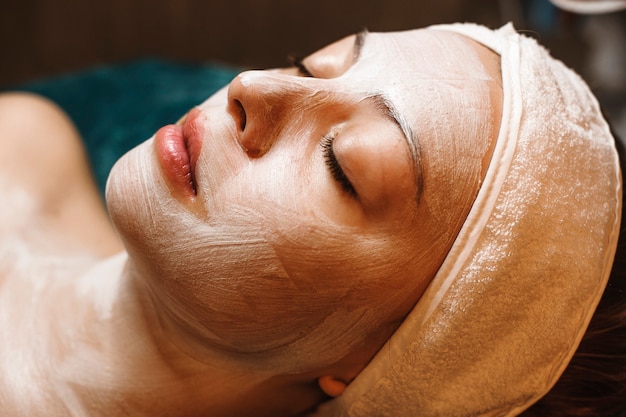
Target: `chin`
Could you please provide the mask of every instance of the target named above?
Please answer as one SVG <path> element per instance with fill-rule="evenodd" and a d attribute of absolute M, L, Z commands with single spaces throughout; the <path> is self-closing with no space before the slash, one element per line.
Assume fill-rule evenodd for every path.
<path fill-rule="evenodd" d="M 113 224 L 126 244 L 128 240 L 144 239 L 148 236 L 137 236 L 145 226 L 145 222 L 153 217 L 152 209 L 159 200 L 163 200 L 163 194 L 167 190 L 157 167 L 151 139 L 132 149 L 119 159 L 114 165 L 107 180 L 105 196 L 107 209 Z"/>

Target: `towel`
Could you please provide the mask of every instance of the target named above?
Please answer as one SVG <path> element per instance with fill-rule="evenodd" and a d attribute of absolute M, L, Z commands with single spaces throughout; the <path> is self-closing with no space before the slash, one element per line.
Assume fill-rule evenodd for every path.
<path fill-rule="evenodd" d="M 532 39 L 517 34 L 510 24 L 495 31 L 473 24 L 438 25 L 430 29 L 460 32 L 500 54 L 504 94 L 502 121 L 492 160 L 475 202 L 451 250 L 427 290 L 392 337 L 341 396 L 319 407 L 319 416 L 363 416 L 516 416 L 549 391 L 572 358 L 606 286 L 617 244 L 621 209 L 621 176 L 614 140 L 597 102 L 582 79 L 558 61 Z"/>

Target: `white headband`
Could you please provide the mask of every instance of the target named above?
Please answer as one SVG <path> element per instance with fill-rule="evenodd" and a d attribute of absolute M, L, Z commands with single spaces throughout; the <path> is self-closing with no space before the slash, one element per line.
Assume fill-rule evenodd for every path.
<path fill-rule="evenodd" d="M 617 242 L 621 208 L 621 175 L 613 138 L 596 101 L 584 82 L 533 40 L 517 34 L 510 24 L 496 31 L 469 23 L 431 27 L 463 34 L 496 51 L 501 57 L 504 102 L 501 128 L 492 159 L 479 194 L 449 254 L 424 295 L 394 335 L 340 397 L 320 407 L 319 416 L 515 416 L 548 392 L 573 356 L 606 286 Z"/>

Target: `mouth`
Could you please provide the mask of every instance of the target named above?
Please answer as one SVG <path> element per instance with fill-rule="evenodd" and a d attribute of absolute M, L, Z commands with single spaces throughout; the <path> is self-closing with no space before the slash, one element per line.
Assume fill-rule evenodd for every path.
<path fill-rule="evenodd" d="M 184 124 L 167 125 L 158 130 L 155 136 L 155 144 L 157 157 L 168 186 L 175 196 L 192 199 L 197 196 L 197 191 L 195 170 L 202 143 L 202 128 L 197 119 L 201 112 L 197 109 L 193 109 L 185 118 Z"/>

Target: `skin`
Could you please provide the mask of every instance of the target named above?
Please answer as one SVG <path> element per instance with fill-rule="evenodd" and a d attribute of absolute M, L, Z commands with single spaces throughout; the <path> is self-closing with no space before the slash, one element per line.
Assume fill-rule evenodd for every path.
<path fill-rule="evenodd" d="M 40 362 L 26 371 L 5 372 L 0 384 L 2 409 L 23 410 L 19 402 L 29 397 L 29 415 L 87 411 L 92 415 L 130 414 L 135 415 L 296 415 L 344 389 L 383 344 L 417 300 L 445 257 L 478 191 L 498 131 L 501 97 L 498 60 L 490 51 L 458 35 L 430 30 L 346 37 L 304 59 L 307 75 L 296 68 L 241 73 L 231 84 L 189 113 L 180 125 L 168 126 L 117 162 L 107 184 L 107 207 L 124 248 L 109 224 L 89 178 L 77 135 L 59 112 L 29 96 L 2 97 L 6 109 L 21 99 L 56 114 L 42 132 L 27 132 L 29 142 L 13 140 L 23 127 L 13 127 L 0 139 L 7 155 L 24 155 L 26 146 L 44 147 L 69 153 L 41 162 L 41 172 L 19 163 L 9 170 L 1 163 L 2 193 L 25 193 L 35 210 L 10 210 L 12 220 L 3 225 L 2 243 L 19 240 L 32 267 L 55 256 L 56 277 L 35 277 L 33 267 L 18 271 L 7 258 L 0 261 L 3 284 L 3 294 L 2 340 L 15 340 L 0 357 L 4 367 L 38 335 L 38 345 L 24 355 Z M 187 156 L 166 151 L 171 138 L 190 138 L 193 188 L 180 177 Z M 336 180 L 326 164 L 322 142 L 332 135 L 332 149 L 354 192 Z M 27 222 L 46 224 L 35 234 L 13 225 Z M 14 317 L 29 317 L 35 309 L 38 315 L 17 328 Z M 28 303 L 33 291 L 46 295 L 35 306 Z M 64 235 L 62 244 L 44 244 Z M 77 166 L 77 172 L 62 169 Z"/>

